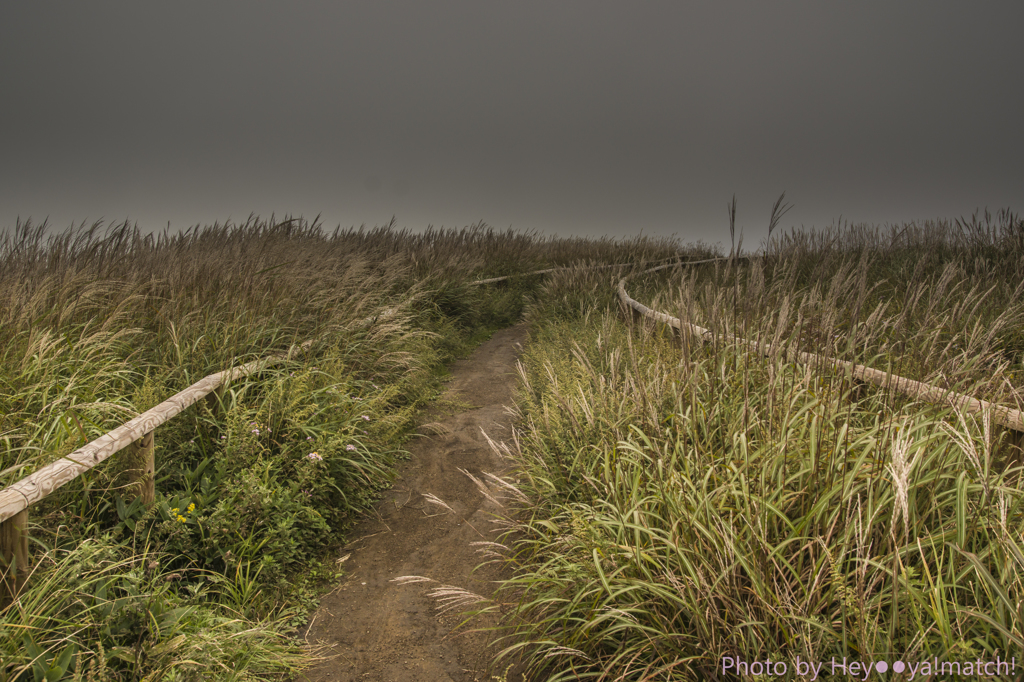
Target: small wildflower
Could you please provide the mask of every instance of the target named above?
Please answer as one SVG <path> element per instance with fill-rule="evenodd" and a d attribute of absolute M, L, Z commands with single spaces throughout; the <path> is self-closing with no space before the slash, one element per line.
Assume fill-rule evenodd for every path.
<path fill-rule="evenodd" d="M 323 457 L 316 452 L 312 452 L 307 455 L 308 460 L 309 459 L 315 461 L 322 461 Z"/>
<path fill-rule="evenodd" d="M 309 440 L 313 440 L 313 436 L 307 436 L 306 440 L 309 441 Z"/>
<path fill-rule="evenodd" d="M 194 444 L 194 439 L 190 439 L 189 443 L 192 444 Z"/>
<path fill-rule="evenodd" d="M 190 503 L 187 509 L 188 513 L 193 513 L 195 509 L 195 505 L 194 503 Z"/>
<path fill-rule="evenodd" d="M 259 429 L 253 429 L 251 432 L 255 434 L 259 435 L 260 431 Z"/>
<path fill-rule="evenodd" d="M 370 417 L 367 415 L 361 415 L 361 418 L 366 421 L 370 421 Z"/>
<path fill-rule="evenodd" d="M 172 508 L 171 511 L 173 514 L 177 515 L 179 511 L 179 508 L 175 507 L 176 508 Z"/>
<path fill-rule="evenodd" d="M 349 451 L 355 451 L 357 446 L 350 444 L 346 446 L 346 450 Z"/>
<path fill-rule="evenodd" d="M 220 436 L 221 440 L 223 440 L 227 439 L 227 436 L 225 435 Z"/>
<path fill-rule="evenodd" d="M 177 518 L 178 521 L 183 523 L 186 522 L 186 518 L 183 516 L 179 515 Z"/>

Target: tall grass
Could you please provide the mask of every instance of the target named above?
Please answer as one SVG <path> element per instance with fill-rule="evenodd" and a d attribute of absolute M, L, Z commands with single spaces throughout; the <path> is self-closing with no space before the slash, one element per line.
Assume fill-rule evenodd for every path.
<path fill-rule="evenodd" d="M 551 679 L 702 679 L 721 672 L 722 657 L 825 660 L 833 655 L 960 658 L 1004 656 L 1024 645 L 1021 457 L 1010 436 L 985 420 L 902 398 L 791 362 L 796 349 L 847 359 L 1019 407 L 1024 347 L 1024 221 L 1005 211 L 962 221 L 780 234 L 757 257 L 631 278 L 632 296 L 712 330 L 711 343 L 622 318 L 613 283 L 667 257 L 706 258 L 721 253 L 700 243 L 684 252 L 672 241 L 557 240 L 485 227 L 413 233 L 389 227 L 325 232 L 316 222 L 260 220 L 188 230 L 183 234 L 144 235 L 129 224 L 80 226 L 55 235 L 26 221 L 0 239 L 0 484 L 9 484 L 210 373 L 311 340 L 309 352 L 231 386 L 217 407 L 201 404 L 157 430 L 158 498 L 148 511 L 120 494 L 116 458 L 32 507 L 33 574 L 24 591 L 0 613 L 0 676 L 55 679 L 282 679 L 316 655 L 290 636 L 315 600 L 317 582 L 336 578 L 337 569 L 324 553 L 387 484 L 417 410 L 437 393 L 443 364 L 494 329 L 528 317 L 533 339 L 523 358 L 518 428 L 507 450 L 519 465 L 507 557 L 516 573 L 503 589 L 508 612 L 508 652 L 526 651 L 536 674 Z M 765 342 L 771 352 L 755 355 L 726 340 L 734 335 Z M 541 280 L 517 275 L 553 266 L 570 266 Z M 469 282 L 505 274 L 512 280 L 483 288 Z M 584 265 L 628 263 L 618 269 L 586 270 Z"/>
<path fill-rule="evenodd" d="M 793 363 L 791 349 L 811 350 L 930 380 L 1019 407 L 1022 223 L 1006 211 L 998 223 L 908 225 L 890 233 L 863 228 L 784 237 L 760 257 L 631 281 L 630 295 L 714 331 L 710 344 L 625 320 L 606 292 L 593 305 L 561 305 L 579 290 L 608 292 L 604 275 L 582 272 L 548 281 L 530 312 L 534 333 L 523 360 L 517 434 L 507 449 L 519 467 L 517 487 L 529 502 L 510 500 L 515 529 L 506 542 L 515 577 L 504 585 L 508 633 L 506 654 L 524 650 L 540 679 L 697 679 L 742 677 L 723 667 L 723 659 L 790 661 L 827 661 L 834 656 L 871 660 L 970 660 L 1014 656 L 1023 644 L 1024 488 L 1020 451 L 988 420 L 898 397 Z M 726 340 L 732 334 L 770 344 L 772 352 L 760 356 Z"/>
<path fill-rule="evenodd" d="M 519 319 L 527 280 L 500 287 L 466 287 L 466 283 L 479 277 L 526 272 L 538 267 L 618 258 L 621 246 L 611 241 L 548 240 L 480 225 L 461 230 L 433 230 L 417 233 L 387 227 L 324 233 L 319 225 L 290 219 L 279 222 L 251 219 L 244 224 L 195 228 L 180 234 L 144 235 L 126 222 L 104 231 L 100 222 L 47 236 L 47 227 L 26 222 L 0 237 L 0 374 L 5 398 L 0 419 L 0 437 L 7 449 L 1 464 L 9 482 L 80 441 L 83 433 L 97 434 L 133 411 L 130 399 L 136 392 L 151 393 L 177 388 L 231 365 L 313 338 L 312 356 L 328 347 L 343 348 L 353 371 L 387 368 L 398 377 L 436 361 L 420 352 L 424 343 L 450 355 L 459 351 L 459 335 L 481 334 Z M 640 239 L 631 251 L 662 256 L 671 253 L 671 245 Z"/>
<path fill-rule="evenodd" d="M 157 500 L 148 511 L 122 494 L 117 456 L 31 508 L 32 575 L 22 593 L 0 613 L 0 679 L 281 679 L 308 663 L 316 653 L 290 636 L 315 601 L 317 583 L 336 578 L 337 568 L 325 553 L 388 483 L 418 409 L 437 393 L 444 364 L 495 329 L 516 322 L 536 279 L 517 278 L 496 288 L 468 286 L 475 279 L 585 261 L 608 262 L 622 250 L 614 241 L 552 240 L 479 225 L 460 230 L 401 231 L 393 226 L 325 232 L 317 222 L 250 218 L 244 224 L 197 227 L 180 234 L 143 234 L 133 225 L 82 224 L 59 233 L 26 220 L 0 238 L 0 484 L 7 485 L 136 415 L 207 374 L 311 340 L 312 346 L 293 360 L 232 384 L 216 404 L 200 404 L 157 430 Z M 632 247 L 639 257 L 671 255 L 672 245 L 639 239 Z"/>

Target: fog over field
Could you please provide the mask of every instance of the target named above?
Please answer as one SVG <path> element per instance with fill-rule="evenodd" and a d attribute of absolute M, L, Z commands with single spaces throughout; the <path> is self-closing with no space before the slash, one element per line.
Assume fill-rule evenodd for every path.
<path fill-rule="evenodd" d="M 1024 129 L 1019 124 L 1024 66 L 1018 52 L 1024 5 L 1015 2 L 705 3 L 522 2 L 518 3 L 406 2 L 346 3 L 178 2 L 161 6 L 109 1 L 62 6 L 6 2 L 0 13 L 0 231 L 28 217 L 64 229 L 73 222 L 130 219 L 146 231 L 247 218 L 248 214 L 321 216 L 326 227 L 395 223 L 412 228 L 487 224 L 560 235 L 668 235 L 728 243 L 726 203 L 737 194 L 737 224 L 751 248 L 764 239 L 772 202 L 783 190 L 795 207 L 779 227 L 827 225 L 838 219 L 879 223 L 968 215 L 978 208 L 1024 207 Z"/>

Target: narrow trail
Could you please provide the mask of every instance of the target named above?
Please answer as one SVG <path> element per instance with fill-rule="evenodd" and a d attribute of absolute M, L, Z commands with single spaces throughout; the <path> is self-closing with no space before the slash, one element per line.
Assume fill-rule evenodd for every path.
<path fill-rule="evenodd" d="M 483 560 L 470 543 L 497 540 L 499 533 L 492 522 L 497 509 L 459 468 L 479 478 L 482 472 L 501 473 L 509 466 L 493 452 L 481 431 L 497 442 L 510 436 L 511 418 L 504 406 L 511 404 L 515 364 L 526 338 L 525 324 L 498 331 L 469 357 L 452 364 L 449 397 L 473 407 L 452 416 L 427 415 L 442 426 L 442 435 L 417 437 L 409 447 L 411 457 L 373 514 L 355 528 L 344 551 L 346 575 L 339 586 L 324 598 L 306 634 L 307 641 L 325 643 L 336 657 L 313 668 L 301 679 L 312 682 L 368 680 L 386 682 L 469 682 L 489 680 L 504 671 L 488 669 L 495 650 L 486 633 L 467 632 L 475 625 L 459 627 L 459 613 L 439 614 L 436 602 L 426 594 L 438 583 L 460 587 L 490 597 L 501 572 L 495 565 L 473 571 Z M 428 577 L 438 582 L 402 585 L 391 580 L 410 575 Z M 423 494 L 432 494 L 451 507 L 451 512 L 427 501 Z M 508 680 L 522 680 L 513 668 Z"/>

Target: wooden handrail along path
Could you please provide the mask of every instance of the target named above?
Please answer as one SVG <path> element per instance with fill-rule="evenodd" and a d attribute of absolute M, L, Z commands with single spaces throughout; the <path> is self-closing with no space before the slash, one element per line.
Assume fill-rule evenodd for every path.
<path fill-rule="evenodd" d="M 1024 431 L 1024 415 L 1021 411 L 979 399 L 936 386 L 854 363 L 807 352 L 796 352 L 793 360 L 817 369 L 831 368 L 849 372 L 855 379 L 935 404 L 947 404 L 973 414 L 990 414 L 993 422 L 1018 432 Z M 715 336 L 712 331 L 652 309 L 629 296 L 625 288 L 625 283 L 630 277 L 646 274 L 678 265 L 686 266 L 728 260 L 728 258 L 712 259 L 669 264 L 657 267 L 622 278 L 618 284 L 618 297 L 623 304 L 639 313 L 642 317 L 666 324 L 682 333 L 692 333 L 709 343 Z M 730 335 L 718 336 L 766 355 L 770 353 L 770 345 Z"/>
<path fill-rule="evenodd" d="M 132 448 L 128 460 L 134 465 L 125 473 L 129 479 L 129 488 L 149 506 L 155 497 L 154 476 L 154 430 L 204 397 L 215 397 L 218 403 L 223 397 L 223 392 L 231 382 L 291 358 L 295 349 L 307 350 L 312 342 L 308 341 L 284 354 L 273 355 L 207 376 L 154 407 L 69 454 L 0 491 L 0 570 L 4 571 L 3 587 L 9 595 L 15 594 L 23 583 L 28 570 L 27 527 L 29 506 L 45 498 L 59 488 L 125 448 Z"/>

